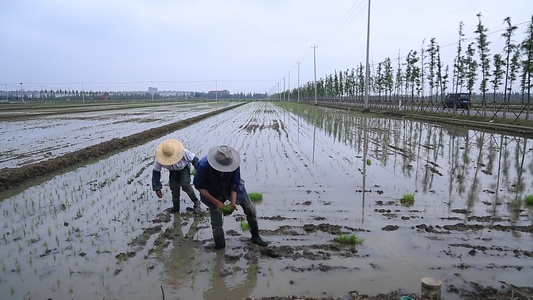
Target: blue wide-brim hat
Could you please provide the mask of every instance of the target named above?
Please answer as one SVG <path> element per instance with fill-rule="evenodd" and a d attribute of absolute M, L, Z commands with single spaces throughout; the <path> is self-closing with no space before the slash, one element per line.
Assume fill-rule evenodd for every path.
<path fill-rule="evenodd" d="M 239 167 L 240 163 L 240 155 L 236 150 L 229 146 L 225 145 L 215 147 L 211 148 L 208 153 L 207 158 L 209 165 L 218 171 L 225 172 L 231 172 L 235 170 Z"/>

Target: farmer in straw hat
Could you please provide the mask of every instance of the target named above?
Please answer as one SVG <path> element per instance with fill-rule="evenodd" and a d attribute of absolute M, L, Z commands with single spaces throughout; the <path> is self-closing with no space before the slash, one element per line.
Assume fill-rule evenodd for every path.
<path fill-rule="evenodd" d="M 172 194 L 172 201 L 173 205 L 172 212 L 179 212 L 180 208 L 180 186 L 185 191 L 194 204 L 193 208 L 194 214 L 200 214 L 201 210 L 199 201 L 190 183 L 190 172 L 189 163 L 192 163 L 195 167 L 199 160 L 192 152 L 184 148 L 182 143 L 175 139 L 169 139 L 162 142 L 157 146 L 155 153 L 156 160 L 153 167 L 152 183 L 152 187 L 158 197 L 162 199 L 162 193 L 161 191 L 162 185 L 160 181 L 162 168 L 169 169 L 169 183 Z"/>
<path fill-rule="evenodd" d="M 197 172 L 193 182 L 196 188 L 200 193 L 200 198 L 203 203 L 209 207 L 213 236 L 216 249 L 225 248 L 225 240 L 223 228 L 223 214 L 219 209 L 225 206 L 224 201 L 228 199 L 235 210 L 237 204 L 242 207 L 250 227 L 252 237 L 250 241 L 261 246 L 265 246 L 268 244 L 259 237 L 256 210 L 245 188 L 244 183 L 240 175 L 240 157 L 238 152 L 234 149 L 226 145 L 222 145 L 213 148 L 209 150 L 208 155 L 200 160 L 196 168 Z"/>

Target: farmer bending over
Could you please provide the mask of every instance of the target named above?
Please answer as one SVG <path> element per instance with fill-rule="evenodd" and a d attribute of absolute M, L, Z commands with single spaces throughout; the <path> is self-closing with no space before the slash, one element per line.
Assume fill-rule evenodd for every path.
<path fill-rule="evenodd" d="M 226 145 L 222 145 L 210 149 L 207 156 L 201 159 L 196 167 L 197 173 L 193 181 L 196 188 L 200 193 L 200 198 L 203 203 L 209 207 L 213 236 L 216 249 L 225 248 L 225 240 L 223 228 L 223 214 L 219 209 L 225 206 L 224 201 L 228 199 L 235 210 L 238 204 L 242 207 L 250 227 L 252 237 L 250 241 L 261 246 L 266 246 L 268 243 L 262 240 L 258 232 L 258 226 L 256 214 L 256 210 L 245 188 L 244 183 L 240 175 L 240 156 L 236 150 Z"/>
<path fill-rule="evenodd" d="M 156 149 L 156 160 L 153 168 L 152 181 L 152 187 L 158 197 L 162 199 L 162 193 L 161 191 L 162 185 L 160 181 L 161 175 L 161 168 L 169 169 L 169 183 L 172 194 L 172 201 L 173 205 L 172 212 L 179 212 L 180 208 L 180 186 L 185 191 L 194 204 L 193 209 L 195 215 L 200 214 L 201 210 L 199 201 L 190 183 L 190 172 L 189 163 L 192 163 L 195 167 L 199 160 L 192 152 L 184 148 L 183 144 L 177 140 L 173 139 L 169 139 L 160 143 Z"/>

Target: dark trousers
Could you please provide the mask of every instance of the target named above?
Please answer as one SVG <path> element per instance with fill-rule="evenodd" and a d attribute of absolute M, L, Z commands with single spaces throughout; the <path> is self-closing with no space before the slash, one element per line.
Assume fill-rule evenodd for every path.
<path fill-rule="evenodd" d="M 237 204 L 241 206 L 246 216 L 247 221 L 250 226 L 250 230 L 253 237 L 259 235 L 258 230 L 258 226 L 256 209 L 251 200 L 243 184 L 241 184 L 240 190 L 237 196 Z M 223 214 L 219 211 L 213 206 L 209 206 L 212 230 L 215 243 L 215 248 L 219 249 L 225 247 L 225 239 L 223 227 Z M 222 198 L 221 201 L 229 200 L 230 199 Z"/>
<path fill-rule="evenodd" d="M 169 183 L 172 195 L 172 200 L 174 209 L 179 211 L 180 205 L 180 194 L 181 188 L 186 193 L 195 205 L 199 205 L 197 197 L 191 185 L 190 180 L 190 170 L 188 166 L 183 169 L 178 171 L 169 171 Z"/>

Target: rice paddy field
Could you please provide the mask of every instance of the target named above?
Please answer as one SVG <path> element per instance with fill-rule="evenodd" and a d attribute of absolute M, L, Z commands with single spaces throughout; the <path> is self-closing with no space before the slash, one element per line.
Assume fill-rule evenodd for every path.
<path fill-rule="evenodd" d="M 285 102 L 251 102 L 199 121 L 186 127 L 138 146 L 126 148 L 101 158 L 1 193 L 0 299 L 238 299 L 281 296 L 353 298 L 397 291 L 401 294 L 420 294 L 420 278 L 431 277 L 441 280 L 443 299 L 484 299 L 485 293 L 513 289 L 517 298 L 533 288 L 533 207 L 524 200 L 533 193 L 533 141 L 524 137 L 472 130 L 468 128 L 367 115 L 351 111 Z M 201 159 L 212 146 L 227 144 L 238 150 L 241 156 L 241 173 L 248 191 L 262 194 L 262 199 L 255 202 L 261 235 L 271 243 L 266 248 L 249 243 L 250 233 L 241 226 L 244 215 L 241 208 L 224 218 L 226 249 L 214 250 L 209 215 L 205 205 L 203 215 L 194 217 L 190 199 L 182 192 L 181 213 L 171 213 L 172 201 L 169 186 L 164 186 L 162 200 L 150 189 L 155 147 L 167 138 L 176 138 Z M 58 157 L 70 151 L 233 105 L 229 103 L 191 103 L 176 106 L 42 116 L 18 121 L 1 120 L 1 167 L 15 167 Z M 169 172 L 163 171 L 162 180 L 167 184 Z"/>

